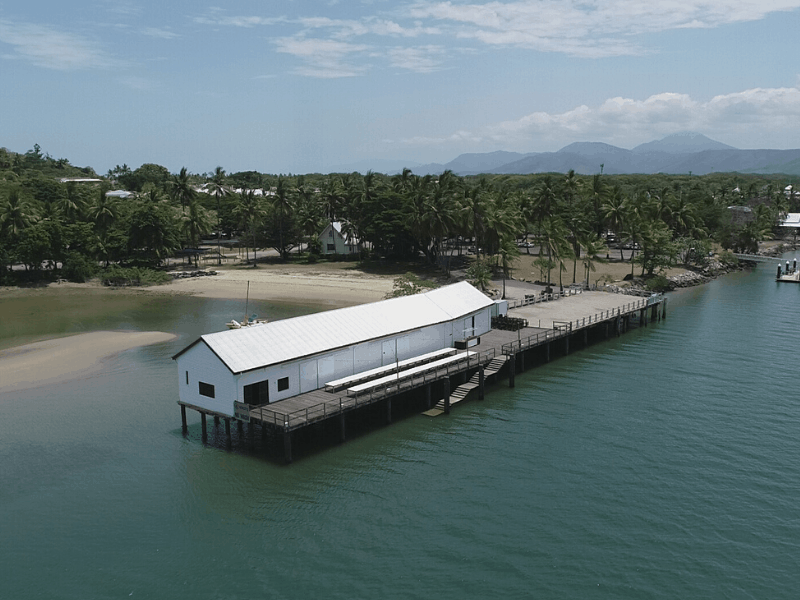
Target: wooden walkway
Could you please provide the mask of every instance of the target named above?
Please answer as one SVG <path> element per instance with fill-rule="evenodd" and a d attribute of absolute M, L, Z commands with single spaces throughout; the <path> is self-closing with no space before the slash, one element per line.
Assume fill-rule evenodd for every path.
<path fill-rule="evenodd" d="M 261 425 L 263 437 L 269 429 L 283 436 L 286 461 L 292 462 L 291 439 L 294 431 L 335 417 L 339 418 L 341 441 L 345 440 L 345 414 L 382 401 L 387 406 L 387 422 L 391 422 L 392 398 L 411 391 L 427 394 L 428 414 L 440 414 L 449 411 L 450 406 L 465 399 L 475 388 L 482 392 L 484 379 L 491 376 L 498 377 L 504 370 L 513 388 L 516 373 L 525 369 L 527 351 L 541 347 L 546 361 L 550 359 L 552 341 L 562 340 L 559 349 L 568 354 L 570 339 L 582 333 L 583 347 L 588 343 L 590 331 L 600 332 L 603 337 L 618 335 L 634 322 L 645 327 L 650 319 L 661 319 L 666 313 L 665 297 L 658 293 L 644 298 L 594 292 L 605 297 L 590 298 L 588 294 L 577 294 L 585 298 L 551 300 L 544 305 L 541 300 L 531 301 L 527 298 L 509 311 L 508 316 L 540 323 L 545 322 L 553 327 L 525 327 L 517 331 L 494 329 L 480 336 L 480 344 L 469 348 L 468 359 L 439 366 L 431 362 L 432 369 L 421 372 L 411 369 L 405 376 L 401 370 L 397 380 L 388 381 L 357 393 L 352 390 L 327 391 L 323 388 L 262 406 L 251 407 L 248 414 L 246 405 L 240 405 L 244 412 L 232 417 L 181 402 L 182 428 L 186 432 L 186 408 L 197 410 L 201 415 L 203 439 L 206 440 L 206 416 L 212 416 L 215 421 L 224 420 L 227 439 L 231 443 L 230 421 L 236 421 L 241 434 L 243 421 Z M 574 318 L 588 307 L 600 308 L 593 314 Z M 460 383 L 452 392 L 450 385 L 455 376 Z M 435 391 L 438 395 L 435 408 L 431 396 Z M 545 318 L 539 318 L 545 311 L 551 313 Z M 609 297 L 619 299 L 611 303 Z"/>
<path fill-rule="evenodd" d="M 468 350 L 477 354 L 473 359 L 379 386 L 354 395 L 348 395 L 347 390 L 332 392 L 321 389 L 308 392 L 271 404 L 255 407 L 250 410 L 250 420 L 285 431 L 291 431 L 392 397 L 469 371 L 474 371 L 473 379 L 480 367 L 484 367 L 484 376 L 497 374 L 506 362 L 505 357 L 513 357 L 519 352 L 547 344 L 559 339 L 568 338 L 576 332 L 603 323 L 618 322 L 637 313 L 644 314 L 648 308 L 658 305 L 663 299 L 662 295 L 645 298 L 625 297 L 618 307 L 572 321 L 554 322 L 554 328 L 526 327 L 518 331 L 492 330 L 480 336 L 480 343 Z M 469 380 L 450 394 L 450 400 L 453 404 L 461 400 L 475 387 Z M 513 311 L 509 311 L 509 316 L 513 316 Z"/>

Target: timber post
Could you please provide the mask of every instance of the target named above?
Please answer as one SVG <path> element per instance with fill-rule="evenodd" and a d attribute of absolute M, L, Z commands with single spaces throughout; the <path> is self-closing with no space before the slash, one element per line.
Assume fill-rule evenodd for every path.
<path fill-rule="evenodd" d="M 482 365 L 479 370 L 479 390 L 478 399 L 482 401 L 485 395 L 485 377 L 484 368 Z"/>
<path fill-rule="evenodd" d="M 550 342 L 548 342 L 545 344 L 546 356 L 546 362 L 550 362 Z"/>
<path fill-rule="evenodd" d="M 339 419 L 340 421 L 340 442 L 344 442 L 346 439 L 346 431 L 345 414 L 342 412 Z"/>
<path fill-rule="evenodd" d="M 201 413 L 201 421 L 202 435 L 202 439 L 204 442 L 207 440 L 206 419 L 206 413 L 202 412 Z"/>
<path fill-rule="evenodd" d="M 220 424 L 220 420 L 219 416 L 216 415 L 215 414 L 213 418 L 214 426 L 218 426 Z"/>
<path fill-rule="evenodd" d="M 182 430 L 183 434 L 186 434 L 188 429 L 187 424 L 186 413 L 186 409 L 185 405 L 180 406 L 181 410 L 181 414 Z"/>
<path fill-rule="evenodd" d="M 230 419 L 228 418 L 224 418 L 225 424 L 225 432 L 226 436 L 227 446 L 230 447 L 232 446 L 232 441 L 230 423 Z"/>
<path fill-rule="evenodd" d="M 509 388 L 515 388 L 516 360 L 516 354 L 512 354 L 509 358 L 509 375 L 508 382 Z"/>
<path fill-rule="evenodd" d="M 448 376 L 443 381 L 444 406 L 444 410 L 445 414 L 450 414 L 450 381 Z"/>
<path fill-rule="evenodd" d="M 284 453 L 286 464 L 291 464 L 292 462 L 291 431 L 285 428 L 284 435 Z"/>
<path fill-rule="evenodd" d="M 244 437 L 243 425 L 242 421 L 237 419 L 237 427 L 238 433 L 240 438 Z"/>
<path fill-rule="evenodd" d="M 386 425 L 391 424 L 392 420 L 392 401 L 391 397 L 389 397 L 386 402 Z"/>
<path fill-rule="evenodd" d="M 565 336 L 564 341 L 565 339 L 565 355 L 568 355 L 569 353 L 569 334 L 568 332 Z"/>

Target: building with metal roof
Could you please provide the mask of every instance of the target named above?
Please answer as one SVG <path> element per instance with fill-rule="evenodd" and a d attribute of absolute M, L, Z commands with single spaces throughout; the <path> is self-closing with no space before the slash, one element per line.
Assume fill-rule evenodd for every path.
<path fill-rule="evenodd" d="M 234 415 L 234 401 L 255 405 L 273 402 L 324 387 L 327 382 L 441 349 L 453 347 L 455 343 L 489 331 L 493 301 L 465 281 L 420 294 L 302 316 L 255 326 L 204 335 L 173 357 L 178 363 L 180 400 L 184 403 L 226 415 Z"/>

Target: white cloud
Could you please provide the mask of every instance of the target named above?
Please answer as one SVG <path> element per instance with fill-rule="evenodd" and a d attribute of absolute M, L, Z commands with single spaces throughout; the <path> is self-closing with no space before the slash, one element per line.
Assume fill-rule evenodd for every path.
<path fill-rule="evenodd" d="M 95 43 L 83 37 L 69 33 L 62 32 L 44 25 L 0 21 L 0 42 L 13 46 L 14 52 L 6 57 L 25 60 L 36 66 L 63 71 L 85 69 L 106 68 L 117 65 L 116 61 L 109 56 Z"/>
<path fill-rule="evenodd" d="M 147 36 L 152 37 L 163 39 L 176 39 L 181 37 L 180 35 L 173 32 L 168 29 L 164 28 L 149 27 L 142 30 L 142 34 Z"/>
<path fill-rule="evenodd" d="M 561 52 L 577 56 L 598 57 L 642 53 L 632 36 L 682 28 L 710 28 L 732 23 L 758 20 L 773 12 L 794 10 L 800 7 L 800 0 L 657 0 L 646 2 L 639 0 L 524 0 L 516 2 L 457 3 L 453 2 L 423 2 L 412 6 L 408 13 L 412 18 L 436 20 L 451 28 L 451 33 L 459 38 L 476 40 L 489 45 L 511 46 L 550 52 Z"/>
<path fill-rule="evenodd" d="M 354 64 L 351 58 L 367 52 L 369 47 L 365 45 L 348 43 L 343 41 L 298 37 L 288 37 L 275 40 L 276 47 L 278 52 L 290 54 L 302 60 L 306 66 L 298 67 L 295 72 L 301 75 L 319 78 L 331 78 L 350 77 L 362 74 L 369 67 Z"/>
<path fill-rule="evenodd" d="M 388 49 L 387 54 L 391 64 L 395 67 L 421 73 L 428 73 L 440 70 L 445 56 L 445 49 L 440 46 L 428 45 L 427 46 L 411 47 L 397 47 Z"/>
<path fill-rule="evenodd" d="M 611 98 L 594 107 L 582 105 L 561 113 L 533 112 L 518 119 L 485 126 L 474 131 L 459 131 L 447 136 L 403 139 L 402 143 L 413 146 L 439 146 L 458 141 L 487 146 L 523 150 L 554 150 L 573 141 L 601 141 L 624 147 L 631 147 L 664 135 L 687 130 L 698 131 L 741 147 L 751 147 L 760 143 L 773 147 L 779 147 L 781 138 L 790 146 L 800 132 L 800 88 L 756 88 L 729 94 L 716 96 L 704 102 L 679 93 L 661 93 L 642 100 L 619 97 Z"/>

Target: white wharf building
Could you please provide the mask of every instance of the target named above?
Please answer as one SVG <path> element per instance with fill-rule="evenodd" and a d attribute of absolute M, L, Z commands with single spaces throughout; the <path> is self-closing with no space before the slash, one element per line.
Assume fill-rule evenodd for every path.
<path fill-rule="evenodd" d="M 234 401 L 257 405 L 275 402 L 324 387 L 326 383 L 437 350 L 454 347 L 454 343 L 487 333 L 490 329 L 493 301 L 465 281 L 425 293 L 287 319 L 262 325 L 204 335 L 173 357 L 177 362 L 179 377 L 179 395 L 181 403 L 219 414 L 234 416 Z"/>

